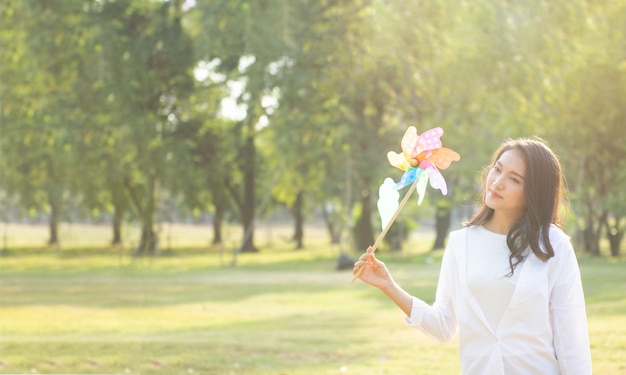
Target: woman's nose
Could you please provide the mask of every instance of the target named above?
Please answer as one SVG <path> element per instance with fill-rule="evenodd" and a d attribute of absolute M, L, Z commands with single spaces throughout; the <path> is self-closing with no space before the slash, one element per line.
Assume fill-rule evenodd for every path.
<path fill-rule="evenodd" d="M 502 181 L 501 177 L 497 177 L 497 178 L 493 180 L 492 185 L 493 187 L 497 189 L 501 189 L 502 187 Z"/>

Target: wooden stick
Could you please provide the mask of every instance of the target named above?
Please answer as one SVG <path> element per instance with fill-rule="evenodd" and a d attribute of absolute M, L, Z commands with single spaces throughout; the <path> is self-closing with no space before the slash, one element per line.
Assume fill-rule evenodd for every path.
<path fill-rule="evenodd" d="M 374 252 L 380 244 L 390 228 L 393 223 L 399 215 L 400 212 L 406 204 L 409 198 L 412 194 L 415 191 L 418 179 L 411 185 L 409 191 L 405 195 L 403 199 L 390 220 L 384 229 L 380 234 L 369 252 Z M 364 267 L 362 265 L 354 275 L 352 279 L 352 284 L 362 272 Z"/>

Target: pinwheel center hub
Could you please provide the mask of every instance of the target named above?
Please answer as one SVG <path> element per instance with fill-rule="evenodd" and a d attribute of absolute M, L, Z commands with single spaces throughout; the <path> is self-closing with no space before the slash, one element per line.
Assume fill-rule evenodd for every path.
<path fill-rule="evenodd" d="M 420 159 L 414 158 L 409 161 L 411 162 L 409 162 L 412 167 L 416 167 L 418 166 L 420 161 L 418 160 Z"/>

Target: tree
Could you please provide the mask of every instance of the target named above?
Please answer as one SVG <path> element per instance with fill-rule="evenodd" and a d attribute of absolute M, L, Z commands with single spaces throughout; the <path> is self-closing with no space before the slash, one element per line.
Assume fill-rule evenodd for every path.
<path fill-rule="evenodd" d="M 577 218 L 575 222 L 582 236 L 582 242 L 586 251 L 594 255 L 600 255 L 600 239 L 605 230 L 609 238 L 612 252 L 618 252 L 623 225 L 620 221 L 626 210 L 622 199 L 625 181 L 624 164 L 626 139 L 623 131 L 626 115 L 623 110 L 626 98 L 623 61 L 625 56 L 619 46 L 623 45 L 624 27 L 622 16 L 626 8 L 623 2 L 605 3 L 590 7 L 582 0 L 562 10 L 561 32 L 556 36 L 568 46 L 567 57 L 560 70 L 555 69 L 549 78 L 556 88 L 556 94 L 551 103 L 555 122 L 553 134 L 562 155 L 561 159 L 568 174 L 572 207 Z"/>
<path fill-rule="evenodd" d="M 204 26 L 198 41 L 199 59 L 208 62 L 218 62 L 213 70 L 226 76 L 229 83 L 238 85 L 242 89 L 237 94 L 237 102 L 243 105 L 245 114 L 233 127 L 230 134 L 238 151 L 237 164 L 238 174 L 233 174 L 225 181 L 228 191 L 239 208 L 243 229 L 242 252 L 254 252 L 259 251 L 254 244 L 254 224 L 256 204 L 256 186 L 259 169 L 262 164 L 259 160 L 260 155 L 257 150 L 256 142 L 258 134 L 262 128 L 259 121 L 268 115 L 264 100 L 274 90 L 275 82 L 267 71 L 282 57 L 284 48 L 281 39 L 274 37 L 281 34 L 281 19 L 283 2 L 217 1 L 209 3 L 200 3 L 193 9 L 198 12 L 197 21 Z"/>
<path fill-rule="evenodd" d="M 2 92 L 2 118 L 3 184 L 9 195 L 19 196 L 19 205 L 32 214 L 44 211 L 49 212 L 49 244 L 57 244 L 59 240 L 58 228 L 69 193 L 72 188 L 71 184 L 76 178 L 76 157 L 73 147 L 76 140 L 72 131 L 81 126 L 87 118 L 81 110 L 81 94 L 86 90 L 82 81 L 89 67 L 89 44 L 85 42 L 89 37 L 89 19 L 83 8 L 86 2 L 58 3 L 33 1 L 23 2 L 8 2 L 2 2 L 2 42 L 3 47 L 1 68 Z"/>
<path fill-rule="evenodd" d="M 190 40 L 182 28 L 182 5 L 180 1 L 165 2 L 160 4 L 118 1 L 105 3 L 99 15 L 99 22 L 104 70 L 102 83 L 108 93 L 109 104 L 116 109 L 116 116 L 111 120 L 118 121 L 116 139 L 122 151 L 117 155 L 119 165 L 124 166 L 114 181 L 121 181 L 142 224 L 140 242 L 133 254 L 155 254 L 158 248 L 158 239 L 154 230 L 154 225 L 158 187 L 166 176 L 165 165 L 169 154 L 164 142 L 179 125 L 179 103 L 187 97 L 193 88 L 191 73 L 193 58 Z"/>
<path fill-rule="evenodd" d="M 346 174 L 343 168 L 345 129 L 341 114 L 337 109 L 339 93 L 328 78 L 328 73 L 336 62 L 336 57 L 342 53 L 345 47 L 343 36 L 346 28 L 344 15 L 352 9 L 352 5 L 309 1 L 296 3 L 284 3 L 282 40 L 284 45 L 284 56 L 272 66 L 269 72 L 277 83 L 276 96 L 278 108 L 268 108 L 272 111 L 267 129 L 263 135 L 263 149 L 268 151 L 266 158 L 268 169 L 280 171 L 277 182 L 272 188 L 275 199 L 287 205 L 294 218 L 293 240 L 298 250 L 304 248 L 304 225 L 307 214 L 315 206 L 323 206 L 322 212 L 327 214 L 326 203 L 331 201 L 340 202 L 344 199 L 342 188 Z M 331 240 L 339 241 L 336 233 L 331 233 Z"/>

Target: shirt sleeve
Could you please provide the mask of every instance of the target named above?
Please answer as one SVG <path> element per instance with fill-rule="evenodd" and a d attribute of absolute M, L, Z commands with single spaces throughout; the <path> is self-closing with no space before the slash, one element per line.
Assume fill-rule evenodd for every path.
<path fill-rule="evenodd" d="M 592 374 L 591 359 L 584 296 L 580 273 L 576 257 L 573 249 L 568 239 L 557 244 L 559 248 L 555 248 L 558 257 L 562 257 L 561 264 L 556 273 L 556 277 L 550 298 L 551 323 L 553 328 L 554 346 L 557 359 L 562 374 Z"/>
<path fill-rule="evenodd" d="M 456 278 L 458 273 L 456 270 L 456 261 L 452 252 L 451 243 L 453 242 L 451 238 L 443 256 L 436 294 L 435 303 L 431 306 L 422 300 L 416 297 L 412 297 L 412 306 L 410 316 L 405 318 L 406 323 L 411 326 L 420 329 L 429 336 L 443 342 L 451 340 L 455 335 L 458 328 L 455 302 L 456 284 Z"/>

